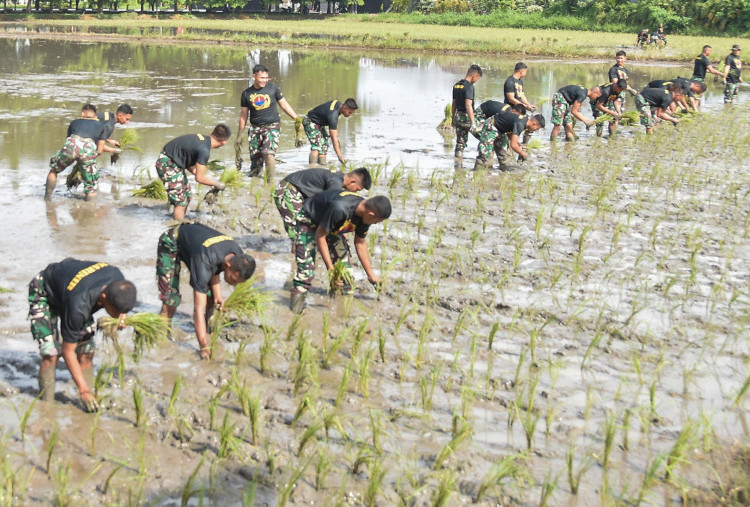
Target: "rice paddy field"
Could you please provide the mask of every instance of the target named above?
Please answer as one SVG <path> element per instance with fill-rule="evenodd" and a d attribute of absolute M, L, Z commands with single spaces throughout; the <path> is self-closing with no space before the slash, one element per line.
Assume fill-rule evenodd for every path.
<path fill-rule="evenodd" d="M 384 280 L 380 289 L 371 288 L 355 261 L 356 295 L 329 297 L 325 270 L 319 265 L 309 307 L 301 317 L 289 312 L 290 246 L 271 198 L 276 182 L 227 173 L 228 189 L 215 204 L 191 204 L 191 217 L 229 234 L 258 261 L 257 277 L 234 296 L 237 305 L 215 317 L 212 360 L 199 362 L 192 320 L 192 296 L 183 270 L 182 300 L 167 341 L 138 317 L 139 330 L 97 336 L 95 393 L 102 410 L 84 414 L 66 368 L 59 367 L 56 403 L 36 402 L 38 354 L 27 329 L 25 283 L 47 264 L 68 255 L 110 261 L 139 287 L 138 314 L 159 312 L 154 267 L 157 237 L 171 223 L 164 201 L 132 193 L 154 181 L 149 168 L 166 138 L 236 120 L 239 91 L 248 85 L 244 58 L 271 60 L 277 54 L 70 43 L 61 48 L 21 42 L 10 48 L 20 63 L 5 62 L 0 188 L 4 264 L 0 268 L 0 350 L 0 503 L 74 505 L 542 505 L 743 504 L 748 502 L 750 235 L 750 117 L 744 87 L 737 105 L 724 107 L 712 82 L 701 114 L 675 127 L 661 124 L 650 137 L 637 125 L 602 140 L 579 126 L 580 141 L 551 143 L 538 133 L 530 161 L 509 172 L 470 170 L 476 142 L 472 140 L 462 167 L 454 168 L 451 136 L 438 133 L 447 94 L 465 66 L 451 57 L 376 59 L 345 54 L 279 53 L 274 75 L 295 107 L 304 112 L 324 99 L 296 86 L 306 65 L 347 76 L 363 108 L 340 129 L 345 155 L 370 170 L 375 180 L 369 195 L 388 195 L 394 207 L 391 219 L 371 228 L 368 241 L 374 268 Z M 138 148 L 124 152 L 115 166 L 103 165 L 99 202 L 87 203 L 60 184 L 50 203 L 42 200 L 46 164 L 80 102 L 99 95 L 104 108 L 128 98 L 137 109 L 129 128 L 140 132 Z M 531 61 L 533 101 L 580 75 L 580 62 L 551 67 Z M 276 179 L 304 167 L 306 147 L 295 147 L 292 122 L 285 118 Z M 496 94 L 513 61 L 481 60 L 488 72 L 477 87 L 484 97 Z M 215 169 L 233 170 L 234 150 L 217 151 Z M 677 67 L 642 66 L 636 78 L 677 72 Z M 340 79 L 319 84 L 331 96 L 345 95 Z M 380 103 L 376 93 L 395 83 L 401 92 Z M 84 71 L 94 57 L 99 71 Z M 139 71 L 123 67 L 144 62 Z"/>

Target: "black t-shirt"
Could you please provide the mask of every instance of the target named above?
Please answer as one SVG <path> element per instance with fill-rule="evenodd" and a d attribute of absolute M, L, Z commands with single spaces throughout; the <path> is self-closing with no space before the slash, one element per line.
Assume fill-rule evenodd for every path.
<path fill-rule="evenodd" d="M 725 65 L 729 65 L 730 67 L 726 80 L 729 83 L 739 83 L 740 79 L 742 63 L 740 57 L 730 53 L 725 60 Z"/>
<path fill-rule="evenodd" d="M 330 130 L 336 130 L 339 117 L 340 109 L 342 105 L 338 100 L 332 100 L 314 108 L 307 113 L 307 117 L 314 123 L 321 126 L 328 126 Z"/>
<path fill-rule="evenodd" d="M 512 75 L 505 80 L 504 86 L 504 100 L 506 104 L 510 104 L 507 97 L 508 94 L 512 94 L 517 100 L 521 101 L 520 96 L 523 92 L 523 79 L 517 79 Z"/>
<path fill-rule="evenodd" d="M 600 85 L 601 91 L 601 96 L 592 104 L 592 108 L 595 108 L 597 104 L 606 104 L 610 101 L 615 100 L 619 98 L 619 93 L 614 93 L 613 89 L 614 85 L 610 83 L 605 85 Z"/>
<path fill-rule="evenodd" d="M 617 79 L 628 80 L 629 73 L 626 67 L 620 67 L 616 64 L 609 69 L 608 76 L 609 81 L 612 82 Z"/>
<path fill-rule="evenodd" d="M 356 237 L 365 238 L 370 227 L 360 217 L 355 214 L 355 208 L 365 199 L 355 193 L 339 189 L 330 189 L 313 196 L 305 201 L 303 207 L 305 213 L 313 223 L 320 227 L 329 234 L 343 234 L 349 232 L 354 232 Z"/>
<path fill-rule="evenodd" d="M 672 94 L 667 89 L 659 88 L 646 88 L 640 93 L 651 107 L 656 107 L 664 109 L 668 108 L 673 100 Z"/>
<path fill-rule="evenodd" d="M 190 272 L 190 286 L 197 292 L 205 294 L 210 287 L 210 280 L 212 276 L 221 272 L 221 267 L 226 256 L 230 254 L 243 255 L 242 250 L 233 238 L 202 224 L 195 223 L 179 225 L 178 233 L 178 251 L 181 259 L 187 266 Z"/>
<path fill-rule="evenodd" d="M 341 190 L 343 187 L 343 179 L 344 173 L 338 172 L 332 172 L 326 169 L 304 169 L 290 174 L 282 180 L 291 184 L 298 189 L 305 199 L 329 189 L 336 189 Z"/>
<path fill-rule="evenodd" d="M 460 112 L 467 112 L 466 105 L 466 100 L 471 100 L 473 105 L 475 94 L 475 90 L 473 84 L 465 79 L 462 79 L 453 86 L 453 100 L 455 100 L 456 110 Z"/>
<path fill-rule="evenodd" d="M 568 104 L 572 105 L 576 102 L 582 103 L 586 100 L 588 91 L 585 87 L 578 85 L 569 85 L 559 89 L 559 91 Z"/>
<path fill-rule="evenodd" d="M 694 94 L 690 88 L 691 83 L 688 79 L 678 77 L 671 80 L 654 80 L 648 83 L 647 88 L 658 88 L 667 89 L 670 85 L 675 84 L 679 86 L 687 96 L 694 97 Z"/>
<path fill-rule="evenodd" d="M 56 311 L 60 318 L 60 330 L 63 341 L 69 343 L 76 343 L 85 338 L 84 328 L 89 318 L 97 311 L 102 308 L 97 302 L 103 288 L 110 283 L 125 279 L 119 269 L 102 262 L 83 261 L 71 258 L 67 258 L 62 261 L 48 265 L 42 273 L 50 307 Z"/>
<path fill-rule="evenodd" d="M 705 79 L 708 67 L 712 65 L 707 55 L 702 54 L 695 58 L 693 77 L 697 77 L 703 79 Z"/>
<path fill-rule="evenodd" d="M 284 98 L 280 89 L 273 82 L 269 82 L 263 87 L 257 90 L 253 85 L 242 92 L 241 99 L 241 107 L 245 107 L 249 108 L 249 120 L 251 124 L 256 126 L 273 124 L 281 122 L 277 107 L 278 101 Z"/>
<path fill-rule="evenodd" d="M 95 142 L 106 139 L 104 131 L 104 126 L 95 118 L 78 118 L 80 119 L 73 120 L 68 127 L 67 136 L 76 135 L 82 138 L 87 138 L 91 139 Z"/>
<path fill-rule="evenodd" d="M 104 127 L 104 139 L 109 139 L 112 135 L 114 131 L 116 122 L 115 115 L 109 112 L 102 113 L 98 113 L 97 117 L 99 121 Z"/>
<path fill-rule="evenodd" d="M 479 108 L 482 112 L 484 114 L 485 118 L 489 118 L 503 111 L 510 110 L 511 106 L 503 102 L 493 100 L 489 100 L 482 103 Z"/>
<path fill-rule="evenodd" d="M 163 148 L 162 152 L 168 156 L 175 164 L 184 169 L 189 168 L 196 164 L 206 165 L 210 157 L 211 141 L 211 137 L 200 134 L 187 134 L 176 138 L 166 144 Z"/>
<path fill-rule="evenodd" d="M 494 123 L 497 130 L 501 133 L 506 133 L 511 132 L 516 135 L 520 135 L 526 128 L 528 117 L 520 115 L 512 111 L 504 111 L 494 115 Z"/>

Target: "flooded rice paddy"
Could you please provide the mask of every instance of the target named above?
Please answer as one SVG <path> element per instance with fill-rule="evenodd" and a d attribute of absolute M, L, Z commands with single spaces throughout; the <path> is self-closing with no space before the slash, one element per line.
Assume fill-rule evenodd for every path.
<path fill-rule="evenodd" d="M 531 160 L 514 172 L 472 171 L 475 141 L 471 140 L 463 170 L 454 171 L 452 140 L 436 132 L 452 87 L 472 62 L 486 69 L 476 88 L 479 101 L 502 96 L 502 84 L 516 61 L 391 53 L 375 54 L 48 41 L 19 38 L 0 41 L 0 187 L 2 252 L 1 299 L 0 436 L 3 503 L 154 504 L 203 503 L 435 505 L 483 504 L 574 505 L 742 501 L 741 452 L 747 442 L 750 179 L 746 150 L 750 132 L 746 101 L 726 110 L 721 104 L 720 86 L 711 82 L 704 100 L 706 115 L 678 127 L 664 126 L 649 138 L 633 126 L 614 139 L 597 139 L 579 127 L 579 143 L 550 145 L 544 132 Z M 183 133 L 208 132 L 219 121 L 236 128 L 240 97 L 255 63 L 262 62 L 298 114 L 332 98 L 356 97 L 361 109 L 339 125 L 344 154 L 355 165 L 367 165 L 376 178 L 371 195 L 389 195 L 395 208 L 391 220 L 373 228 L 368 239 L 375 269 L 386 279 L 382 292 L 374 292 L 356 267 L 359 290 L 353 299 L 331 299 L 324 293 L 325 274 L 319 267 L 311 306 L 298 322 L 287 309 L 293 259 L 267 185 L 249 177 L 213 208 L 204 204 L 191 216 L 229 233 L 258 260 L 262 286 L 277 297 L 261 316 L 237 324 L 222 335 L 213 362 L 198 362 L 187 283 L 173 338 L 136 363 L 126 354 L 121 372 L 114 346 L 99 338 L 95 365 L 111 378 L 101 389 L 103 410 L 97 417 L 81 412 L 67 369 L 58 369 L 57 404 L 34 404 L 38 355 L 27 328 L 26 284 L 45 265 L 68 256 L 109 261 L 139 287 L 139 311 L 159 311 L 154 269 L 157 238 L 170 222 L 165 203 L 131 197 L 131 191 L 154 178 L 153 163 L 165 142 Z M 48 159 L 61 145 L 67 126 L 86 101 L 112 112 L 122 101 L 132 104 L 142 153 L 126 152 L 115 166 L 103 156 L 100 199 L 90 204 L 60 183 L 50 203 L 42 199 Z M 526 94 L 534 103 L 567 84 L 593 85 L 603 81 L 611 62 L 529 61 Z M 295 148 L 292 121 L 283 118 L 278 177 L 305 167 L 309 146 Z M 629 65 L 636 89 L 653 79 L 690 75 L 689 66 Z M 142 392 L 144 422 L 137 428 L 133 391 Z M 232 145 L 213 151 L 213 157 L 232 166 Z M 171 401 L 177 379 L 182 387 Z"/>

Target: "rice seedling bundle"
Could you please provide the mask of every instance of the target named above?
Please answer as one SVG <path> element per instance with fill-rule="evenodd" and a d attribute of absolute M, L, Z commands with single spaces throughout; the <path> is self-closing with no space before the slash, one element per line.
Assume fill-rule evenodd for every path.
<path fill-rule="evenodd" d="M 142 149 L 137 144 L 140 139 L 138 133 L 132 129 L 126 129 L 123 133 L 119 142 L 120 144 L 119 148 L 123 151 L 135 151 L 141 153 Z M 120 154 L 118 153 L 112 153 L 110 159 L 111 164 L 115 164 L 119 160 Z"/>
<path fill-rule="evenodd" d="M 274 301 L 274 297 L 269 293 L 260 289 L 256 284 L 256 277 L 252 278 L 237 285 L 231 295 L 227 298 L 219 311 L 215 313 L 214 318 L 226 318 L 226 314 L 231 312 L 235 314 L 239 317 L 247 317 L 256 314 L 261 315 L 265 313 L 270 303 Z"/>
<path fill-rule="evenodd" d="M 166 341 L 170 331 L 170 323 L 159 315 L 145 312 L 141 312 L 128 316 L 125 320 L 125 325 L 134 328 L 134 358 L 139 358 L 145 350 L 150 349 L 162 342 Z M 104 317 L 99 320 L 98 327 L 101 329 L 104 336 L 113 340 L 117 339 L 119 319 L 111 317 Z"/>
<path fill-rule="evenodd" d="M 152 180 L 152 182 L 137 189 L 133 190 L 132 195 L 138 197 L 142 197 L 152 199 L 163 200 L 167 200 L 167 194 L 163 182 L 159 179 Z"/>
<path fill-rule="evenodd" d="M 214 159 L 215 160 L 210 160 L 206 165 L 208 170 L 215 171 L 223 171 L 227 168 L 226 167 L 223 163 L 219 161 Z"/>
<path fill-rule="evenodd" d="M 306 137 L 304 134 L 302 123 L 302 117 L 298 116 L 295 119 L 295 147 L 299 147 L 305 144 Z"/>
<path fill-rule="evenodd" d="M 437 129 L 440 131 L 453 131 L 452 121 L 451 108 L 451 104 L 446 104 L 444 111 L 444 118 L 438 126 Z"/>
<path fill-rule="evenodd" d="M 531 139 L 526 146 L 528 151 L 530 152 L 532 151 L 543 147 L 543 144 L 541 140 L 537 138 L 533 139 Z"/>
<path fill-rule="evenodd" d="M 227 188 L 240 188 L 244 186 L 244 182 L 243 180 L 241 171 L 235 168 L 226 168 L 221 174 L 219 180 L 226 185 Z"/>
<path fill-rule="evenodd" d="M 352 286 L 354 283 L 354 279 L 350 267 L 339 259 L 334 263 L 333 268 L 328 271 L 329 282 L 328 289 L 329 294 L 332 295 L 336 293 L 344 285 Z"/>
<path fill-rule="evenodd" d="M 637 125 L 640 120 L 640 113 L 634 110 L 623 113 L 622 117 L 619 122 L 620 125 L 625 126 L 630 126 Z M 595 123 L 598 124 L 606 123 L 616 120 L 613 116 L 608 114 L 604 114 L 595 119 Z"/>
<path fill-rule="evenodd" d="M 538 108 L 540 107 L 547 102 L 548 102 L 552 99 L 548 97 L 544 97 L 546 98 L 540 98 L 537 102 L 536 107 Z"/>

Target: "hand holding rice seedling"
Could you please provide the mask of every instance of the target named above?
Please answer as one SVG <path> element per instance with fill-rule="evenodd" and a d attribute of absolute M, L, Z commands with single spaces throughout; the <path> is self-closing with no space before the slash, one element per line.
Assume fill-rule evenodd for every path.
<path fill-rule="evenodd" d="M 628 111 L 623 113 L 618 123 L 623 126 L 630 126 L 637 125 L 640 120 L 640 113 L 637 111 Z M 610 122 L 615 121 L 615 117 L 609 114 L 604 114 L 595 119 L 595 124 L 601 124 Z"/>
<path fill-rule="evenodd" d="M 168 321 L 157 314 L 143 312 L 131 315 L 126 318 L 124 322 L 125 326 L 133 327 L 134 331 L 134 350 L 133 355 L 136 360 L 142 355 L 145 350 L 150 349 L 162 342 L 166 340 L 170 332 L 170 325 Z M 98 325 L 104 336 L 113 340 L 117 339 L 120 320 L 113 317 L 104 317 L 99 320 Z"/>
<path fill-rule="evenodd" d="M 215 341 L 221 331 L 237 321 L 230 316 L 232 313 L 238 319 L 255 315 L 263 315 L 267 312 L 268 305 L 274 301 L 274 296 L 256 286 L 257 279 L 253 277 L 237 285 L 232 293 L 218 310 L 214 312 L 209 321 L 209 329 L 211 329 L 212 341 Z M 213 345 L 210 352 L 213 354 Z"/>
<path fill-rule="evenodd" d="M 302 123 L 302 117 L 298 115 L 295 119 L 295 147 L 299 147 L 304 145 L 306 137 L 304 134 Z"/>
<path fill-rule="evenodd" d="M 128 129 L 124 131 L 119 143 L 120 152 L 111 153 L 110 164 L 115 164 L 119 159 L 121 152 L 128 151 L 135 151 L 141 153 L 142 149 L 137 144 L 139 141 L 139 136 L 135 130 L 131 129 Z"/>
<path fill-rule="evenodd" d="M 352 286 L 354 283 L 353 275 L 349 266 L 340 259 L 334 263 L 333 268 L 328 271 L 329 282 L 328 289 L 329 294 L 333 295 L 338 291 L 340 291 L 343 286 Z"/>

